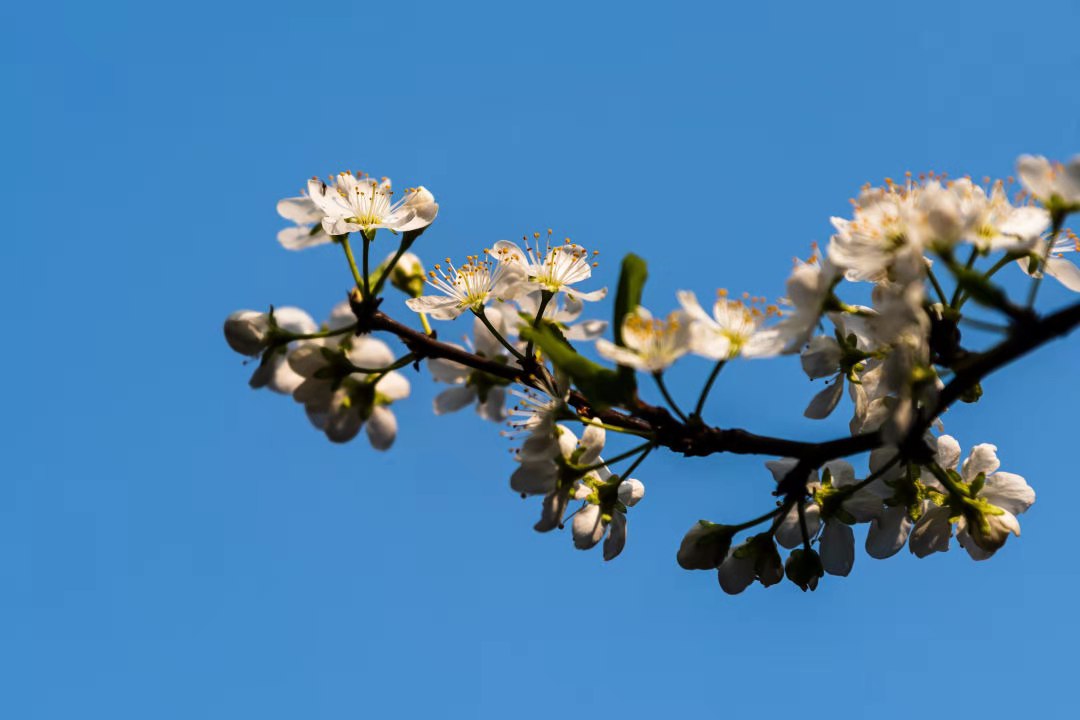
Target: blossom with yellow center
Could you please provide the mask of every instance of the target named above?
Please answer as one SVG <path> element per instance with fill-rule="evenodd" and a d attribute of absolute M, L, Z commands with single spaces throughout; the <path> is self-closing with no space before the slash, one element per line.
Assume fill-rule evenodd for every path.
<path fill-rule="evenodd" d="M 361 173 L 341 172 L 328 184 L 317 178 L 312 178 L 308 183 L 308 197 L 323 214 L 322 227 L 330 235 L 342 235 L 352 232 L 369 233 L 381 228 L 396 232 L 417 231 L 433 223 L 438 211 L 438 205 L 429 191 L 422 187 L 407 189 L 403 198 L 394 201 L 390 179 L 385 177 L 378 181 Z"/>
<path fill-rule="evenodd" d="M 596 344 L 597 353 L 618 364 L 653 373 L 661 372 L 690 350 L 691 322 L 685 311 L 676 311 L 669 314 L 666 319 L 654 318 L 648 310 L 641 306 L 625 317 L 622 327 L 623 347 L 603 339 L 597 339 Z"/>

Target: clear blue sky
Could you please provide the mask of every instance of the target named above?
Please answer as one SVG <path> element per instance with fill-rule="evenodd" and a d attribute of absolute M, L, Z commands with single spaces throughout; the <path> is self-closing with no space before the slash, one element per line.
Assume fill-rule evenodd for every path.
<path fill-rule="evenodd" d="M 781 294 L 791 257 L 822 241 L 861 183 L 922 170 L 1004 176 L 1022 151 L 1064 157 L 1080 150 L 1079 51 L 1075 3 L 952 3 L 536 4 L 386 3 L 96 3 L 11 5 L 0 13 L 6 228 L 0 296 L 8 310 L 0 497 L 0 716 L 7 718 L 140 718 L 547 717 L 708 715 L 896 718 L 919 714 L 1072 716 L 1080 572 L 1073 558 L 1078 335 L 991 379 L 983 403 L 949 412 L 948 428 L 964 444 L 996 442 L 1006 470 L 1023 473 L 1039 493 L 1023 530 L 992 562 L 973 564 L 959 548 L 926 560 L 857 558 L 854 573 L 805 596 L 791 585 L 726 597 L 710 573 L 685 573 L 673 563 L 680 536 L 697 517 L 736 521 L 762 511 L 772 482 L 760 458 L 651 459 L 640 472 L 649 494 L 631 513 L 628 550 L 612 564 L 572 548 L 569 536 L 532 532 L 539 505 L 510 492 L 508 443 L 472 414 L 434 419 L 426 372 L 398 413 L 403 431 L 392 453 L 329 445 L 289 399 L 246 388 L 247 370 L 221 339 L 221 320 L 235 308 L 298 303 L 321 319 L 349 284 L 333 247 L 294 254 L 277 247 L 274 203 L 312 176 L 352 167 L 432 189 L 443 210 L 417 248 L 422 257 L 461 256 L 500 239 L 550 227 L 604 253 L 598 278 L 613 286 L 619 256 L 633 250 L 651 261 L 647 305 L 665 311 L 679 288 Z M 728 369 L 709 408 L 712 422 L 819 439 L 841 432 L 843 421 L 814 425 L 799 415 L 814 390 L 790 359 Z M 699 387 L 708 365 L 688 361 L 672 384 L 684 397 Z M 1046 308 L 1068 297 L 1047 283 Z"/>

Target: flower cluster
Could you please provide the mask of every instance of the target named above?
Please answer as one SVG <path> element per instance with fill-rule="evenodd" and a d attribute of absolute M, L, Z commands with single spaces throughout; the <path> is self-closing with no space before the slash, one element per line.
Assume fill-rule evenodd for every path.
<path fill-rule="evenodd" d="M 678 290 L 670 312 L 654 315 L 642 303 L 645 261 L 629 255 L 623 262 L 612 323 L 582 315 L 608 292 L 591 284 L 599 253 L 549 231 L 495 242 L 457 264 L 448 257 L 427 269 L 411 248 L 437 217 L 439 206 L 425 187 L 410 188 L 396 200 L 389 179 L 348 172 L 309 181 L 301 195 L 280 200 L 277 213 L 294 224 L 278 233 L 279 244 L 292 251 L 321 245 L 341 245 L 354 285 L 321 326 L 299 307 L 237 311 L 224 322 L 229 347 L 257 364 L 249 384 L 291 396 L 331 442 L 348 442 L 365 430 L 371 446 L 384 451 L 394 443 L 398 428 L 392 406 L 411 395 L 404 369 L 424 365 L 434 381 L 445 386 L 431 400 L 436 416 L 472 407 L 482 419 L 510 425 L 505 434 L 516 442 L 510 488 L 523 497 L 540 496 L 539 533 L 569 527 L 575 548 L 602 546 L 603 559 L 612 560 L 626 548 L 628 511 L 644 497 L 644 485 L 633 475 L 658 447 L 693 456 L 730 451 L 789 457 L 767 462 L 777 502 L 767 513 L 738 525 L 699 520 L 685 534 L 675 557 L 682 568 L 715 570 L 722 590 L 738 594 L 756 581 L 771 587 L 786 577 L 804 590 L 814 589 L 825 575 L 847 576 L 856 562 L 856 525 L 865 525 L 865 552 L 873 558 L 890 558 L 906 545 L 917 558 L 948 550 L 952 537 L 975 560 L 986 560 L 1003 547 L 1036 497 L 1022 476 L 1000 471 L 995 445 L 977 444 L 962 462 L 960 444 L 943 430 L 942 414 L 957 402 L 978 402 L 984 375 L 1080 323 L 1080 304 L 1045 319 L 1034 311 L 1037 292 L 1046 276 L 1080 293 L 1080 239 L 1065 223 L 1080 210 L 1080 155 L 1065 164 L 1027 155 L 1018 158 L 1019 192 L 1007 181 L 956 179 L 933 173 L 861 188 L 848 216 L 831 218 L 832 237 L 805 260 L 795 260 L 780 301 L 718 289 L 710 307 L 691 290 Z M 727 363 L 798 354 L 803 373 L 818 386 L 802 413 L 812 420 L 830 418 L 849 397 L 848 437 L 824 443 L 804 443 L 709 427 L 703 417 L 711 387 Z M 690 354 L 714 363 L 692 412 L 684 412 L 663 381 L 665 373 Z M 401 291 L 422 332 L 388 317 L 382 294 L 386 286 Z M 1026 302 L 1016 302 L 993 278 L 1014 264 L 1029 278 Z M 448 323 L 468 314 L 473 332 L 460 343 L 443 342 L 429 320 Z M 1005 337 L 995 347 L 972 348 L 960 330 L 964 322 Z M 372 270 L 368 258 L 377 238 L 391 234 L 398 245 Z M 652 376 L 664 404 L 651 406 L 638 383 L 637 372 Z M 600 456 L 614 434 L 630 436 L 637 444 Z M 398 336 L 404 347 L 397 357 L 377 332 Z M 844 458 L 867 452 L 865 474 Z"/>

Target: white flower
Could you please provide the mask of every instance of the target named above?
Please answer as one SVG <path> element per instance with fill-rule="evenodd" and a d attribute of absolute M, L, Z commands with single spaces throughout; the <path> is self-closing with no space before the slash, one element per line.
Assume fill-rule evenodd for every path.
<path fill-rule="evenodd" d="M 808 342 L 822 315 L 832 307 L 833 289 L 840 278 L 838 270 L 830 261 L 815 250 L 815 254 L 806 263 L 798 260 L 786 284 L 787 296 L 786 302 L 793 308 L 783 314 L 783 318 L 777 325 L 761 332 L 761 343 L 777 343 L 782 353 L 796 353 Z"/>
<path fill-rule="evenodd" d="M 609 480 L 610 472 L 598 472 L 599 482 L 586 480 L 584 486 L 577 494 L 578 499 L 585 499 L 586 503 L 574 516 L 572 527 L 574 545 L 579 549 L 593 548 L 607 534 L 603 547 L 603 559 L 608 562 L 618 556 L 624 548 L 627 535 L 626 509 L 635 505 L 644 497 L 645 489 L 641 482 L 633 478 Z M 585 491 L 591 487 L 592 491 L 586 496 Z"/>
<path fill-rule="evenodd" d="M 709 570 L 718 568 L 727 556 L 732 537 L 732 531 L 730 527 L 702 520 L 695 523 L 684 536 L 677 554 L 677 563 L 684 569 L 696 569 Z"/>
<path fill-rule="evenodd" d="M 279 243 L 288 250 L 299 250 L 331 242 L 332 238 L 324 230 L 321 222 L 324 216 L 323 211 L 305 194 L 296 197 L 284 198 L 277 203 L 277 211 L 280 216 L 295 223 L 294 227 L 282 229 L 277 236 Z"/>
<path fill-rule="evenodd" d="M 872 521 L 882 513 L 882 500 L 877 494 L 865 487 L 853 490 L 857 483 L 853 467 L 844 460 L 835 460 L 825 464 L 825 473 L 821 484 L 814 492 L 814 500 L 821 508 L 820 513 L 824 523 L 820 544 L 820 557 L 825 571 L 834 575 L 845 576 L 849 574 L 854 562 L 854 537 L 851 524 Z"/>
<path fill-rule="evenodd" d="M 523 274 L 520 264 L 513 262 L 505 249 L 496 247 L 493 258 L 491 250 L 484 249 L 483 257 L 470 255 L 461 267 L 455 267 L 447 257 L 448 273 L 438 263 L 428 276 L 428 283 L 443 294 L 408 299 L 405 304 L 416 312 L 429 314 L 433 318 L 443 320 L 454 319 L 467 310 L 478 311 L 493 298 L 511 299 L 520 291 Z"/>
<path fill-rule="evenodd" d="M 505 381 L 478 370 L 465 366 L 453 361 L 439 358 L 428 360 L 428 367 L 434 379 L 438 382 L 448 383 L 455 386 L 440 393 L 433 401 L 434 413 L 438 415 L 456 411 L 475 402 L 477 413 L 484 419 L 500 422 L 507 418 Z M 471 351 L 485 359 L 507 362 L 511 359 L 503 346 L 491 333 L 479 318 L 474 318 L 473 329 L 475 344 Z M 495 308 L 488 308 L 488 319 L 502 336 L 506 337 L 506 323 L 502 312 Z"/>
<path fill-rule="evenodd" d="M 313 319 L 300 308 L 286 306 L 274 309 L 272 320 L 270 314 L 247 310 L 239 311 L 230 315 L 225 324 L 225 335 L 230 346 L 236 351 L 249 356 L 261 356 L 261 361 L 249 380 L 250 387 L 257 389 L 264 387 L 283 394 L 290 394 L 302 380 L 286 363 L 286 354 L 295 344 L 273 340 L 274 329 L 279 329 L 291 334 L 300 335 L 313 333 L 318 329 Z"/>
<path fill-rule="evenodd" d="M 596 350 L 602 356 L 618 364 L 653 373 L 662 372 L 690 349 L 690 321 L 683 311 L 671 312 L 666 319 L 654 319 L 647 309 L 640 306 L 624 318 L 622 332 L 625 348 L 602 338 L 596 341 Z"/>
<path fill-rule="evenodd" d="M 802 545 L 804 540 L 797 505 L 793 505 L 776 528 L 775 537 L 778 543 L 782 546 L 789 549 Z M 816 501 L 811 500 L 804 504 L 804 518 L 806 523 L 808 536 L 811 540 L 816 536 L 821 524 L 820 507 Z M 768 461 L 765 464 L 778 484 L 782 482 L 787 475 L 799 463 L 795 458 L 785 458 L 780 460 Z M 812 495 L 820 486 L 817 470 L 811 472 L 806 485 L 808 492 Z"/>
<path fill-rule="evenodd" d="M 433 195 L 423 187 L 407 189 L 403 198 L 395 202 L 389 179 L 385 177 L 378 181 L 371 177 L 342 172 L 335 177 L 332 185 L 313 177 L 308 183 L 308 196 L 323 214 L 321 222 L 325 232 L 331 235 L 342 235 L 352 232 L 368 233 L 383 228 L 396 232 L 416 231 L 425 228 L 433 222 L 439 209 Z"/>
<path fill-rule="evenodd" d="M 765 588 L 781 581 L 784 576 L 784 567 L 772 536 L 768 533 L 761 533 L 748 539 L 740 545 L 730 549 L 726 557 L 718 569 L 718 580 L 721 587 L 727 594 L 737 594 L 743 592 L 756 578 Z"/>
<path fill-rule="evenodd" d="M 394 401 L 409 397 L 410 387 L 408 380 L 396 371 L 373 373 L 354 371 L 353 366 L 375 371 L 393 363 L 393 355 L 384 342 L 366 336 L 305 341 L 287 356 L 289 365 L 304 381 L 294 389 L 293 398 L 304 405 L 310 421 L 332 441 L 340 443 L 352 440 L 364 426 L 372 446 L 381 450 L 389 449 L 396 437 L 398 422 L 388 406 Z"/>
<path fill-rule="evenodd" d="M 716 360 L 725 360 L 740 356 L 751 358 L 769 357 L 778 353 L 781 348 L 774 334 L 764 334 L 758 331 L 762 323 L 768 317 L 780 314 L 776 306 L 767 306 L 764 311 L 754 305 L 728 299 L 726 290 L 720 290 L 711 316 L 702 308 L 693 292 L 680 290 L 677 295 L 683 309 L 692 322 L 690 343 L 692 352 Z"/>
<path fill-rule="evenodd" d="M 259 356 L 265 348 L 269 340 L 270 326 L 269 314 L 251 310 L 241 310 L 228 315 L 224 325 L 224 332 L 227 343 L 234 351 L 247 356 Z"/>
<path fill-rule="evenodd" d="M 829 316 L 836 328 L 835 337 L 820 335 L 813 337 L 799 357 L 804 371 L 811 380 L 831 377 L 825 388 L 817 393 L 804 411 L 804 416 L 813 419 L 822 419 L 830 415 L 841 399 L 845 378 L 854 386 L 859 383 L 858 375 L 867 369 L 870 347 L 865 326 L 865 318 L 845 313 L 830 313 Z M 866 308 L 858 307 L 854 309 L 867 314 L 874 312 Z"/>
<path fill-rule="evenodd" d="M 909 181 L 902 186 L 889 182 L 886 188 L 870 187 L 864 189 L 855 203 L 852 220 L 835 217 L 830 219 L 837 232 L 832 236 L 828 249 L 828 259 L 845 270 L 846 279 L 853 281 L 875 281 L 881 279 L 897 254 L 907 251 L 914 245 L 921 255 L 921 249 L 910 231 L 910 219 L 919 189 Z"/>
<path fill-rule="evenodd" d="M 544 311 L 543 319 L 557 325 L 568 340 L 581 340 L 585 341 L 596 340 L 606 329 L 609 323 L 599 320 L 587 320 L 574 324 L 583 311 L 584 305 L 580 297 L 574 295 L 558 294 L 550 299 Z M 534 318 L 539 310 L 542 291 L 537 289 L 518 296 L 514 300 L 522 312 Z M 518 323 L 510 323 L 510 330 L 516 333 Z"/>
<path fill-rule="evenodd" d="M 957 540 L 974 560 L 988 559 L 1004 544 L 1009 534 L 1020 535 L 1020 527 L 1016 516 L 1027 510 L 1035 501 L 1035 493 L 1021 476 L 1010 473 L 996 472 L 1000 464 L 994 445 L 984 444 L 975 446 L 957 474 L 956 470 L 960 453 L 959 445 L 949 435 L 939 438 L 938 463 L 951 477 L 959 490 L 938 487 L 942 490 L 911 531 L 909 547 L 917 557 L 948 550 L 954 521 L 957 525 Z"/>
<path fill-rule="evenodd" d="M 581 246 L 573 243 L 567 238 L 564 244 L 551 245 L 549 238 L 542 253 L 539 246 L 533 247 L 525 240 L 526 249 L 524 254 L 517 245 L 509 241 L 500 241 L 495 244 L 496 253 L 521 267 L 528 282 L 533 288 L 552 293 L 564 293 L 584 301 L 598 301 L 606 296 L 607 288 L 589 292 L 576 291 L 572 286 L 591 277 L 593 264 L 587 251 Z M 539 232 L 533 238 L 538 240 Z"/>
<path fill-rule="evenodd" d="M 1080 292 L 1080 268 L 1061 254 L 1080 250 L 1080 239 L 1070 231 L 1066 230 L 1066 237 L 1058 239 L 1050 248 L 1050 256 L 1046 259 L 1042 270 L 1031 271 L 1032 258 L 1021 258 L 1016 261 L 1024 272 L 1034 277 L 1040 276 L 1044 270 L 1046 275 L 1053 277 L 1068 289 L 1075 292 Z M 1032 252 L 1033 257 L 1037 259 L 1041 252 Z"/>
<path fill-rule="evenodd" d="M 1080 210 L 1080 155 L 1075 156 L 1066 164 L 1050 161 L 1042 156 L 1021 155 L 1017 161 L 1017 170 L 1024 188 L 1043 203 L 1049 205 L 1057 205 L 1069 212 Z"/>

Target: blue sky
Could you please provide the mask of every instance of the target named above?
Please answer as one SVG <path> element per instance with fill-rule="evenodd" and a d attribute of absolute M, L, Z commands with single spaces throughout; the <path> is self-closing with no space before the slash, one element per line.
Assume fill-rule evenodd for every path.
<path fill-rule="evenodd" d="M 434 190 L 442 213 L 415 249 L 431 261 L 549 227 L 603 253 L 597 282 L 614 285 L 620 255 L 633 250 L 651 262 L 646 304 L 666 311 L 680 288 L 781 295 L 791 258 L 821 240 L 861 183 L 914 170 L 1006 176 L 1022 151 L 1064 157 L 1080 151 L 1080 96 L 1075 92 L 1080 14 L 1074 3 L 727 4 L 354 4 L 101 3 L 3 9 L 0 69 L 6 90 L 4 195 L 9 207 L 0 296 L 9 310 L 0 524 L 0 716 L 15 718 L 449 717 L 658 716 L 680 713 L 903 717 L 914 711 L 1065 717 L 1072 693 L 1079 571 L 1072 561 L 1077 336 L 1058 343 L 988 381 L 983 402 L 951 411 L 946 425 L 962 444 L 997 443 L 1004 469 L 1024 474 L 1039 494 L 1023 533 L 989 563 L 974 564 L 959 549 L 924 560 L 857 557 L 854 573 L 804 595 L 790 584 L 728 598 L 709 573 L 685 573 L 673 563 L 679 538 L 697 517 L 737 521 L 763 510 L 772 483 L 759 458 L 680 459 L 657 452 L 639 472 L 649 494 L 631 513 L 628 550 L 612 564 L 572 548 L 568 535 L 533 533 L 538 506 L 509 492 L 509 444 L 471 414 L 434 419 L 427 376 L 414 377 L 414 397 L 397 410 L 403 431 L 391 453 L 326 443 L 289 399 L 247 389 L 247 370 L 221 339 L 221 320 L 235 308 L 296 303 L 321 319 L 349 286 L 347 272 L 333 247 L 293 255 L 276 246 L 275 200 L 296 192 L 307 177 L 352 167 Z M 814 389 L 791 359 L 728 368 L 708 408 L 712 423 L 819 439 L 841 433 L 843 421 L 813 424 L 800 416 Z M 697 390 L 709 366 L 688 360 L 670 384 L 684 398 Z M 1070 298 L 1049 282 L 1040 299 L 1048 309 Z"/>

